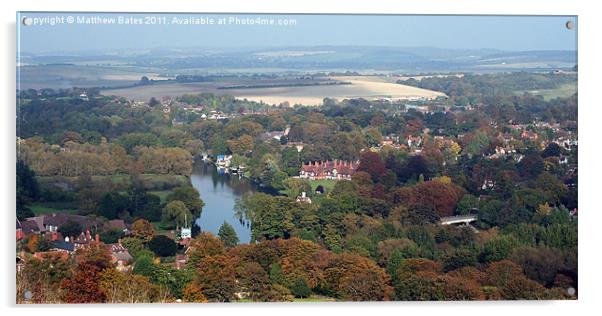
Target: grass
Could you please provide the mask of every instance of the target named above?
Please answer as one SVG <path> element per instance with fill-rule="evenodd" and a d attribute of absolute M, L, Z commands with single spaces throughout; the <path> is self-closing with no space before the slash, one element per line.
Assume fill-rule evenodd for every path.
<path fill-rule="evenodd" d="M 577 92 L 577 87 L 576 83 L 569 83 L 558 86 L 557 88 L 551 89 L 532 90 L 526 91 L 522 90 L 520 91 L 516 91 L 516 94 L 521 95 L 524 93 L 528 93 L 534 95 L 541 95 L 544 99 L 546 101 L 561 97 L 564 98 L 572 96 L 573 94 Z"/>
<path fill-rule="evenodd" d="M 151 222 L 155 230 L 156 234 L 163 235 L 169 235 L 173 229 L 164 227 L 162 222 L 158 221 L 160 222 Z"/>
<path fill-rule="evenodd" d="M 29 206 L 32 211 L 36 216 L 40 215 L 56 213 L 75 214 L 76 214 L 78 210 L 69 208 L 68 209 L 64 208 L 58 208 L 42 203 L 36 203 Z"/>
<path fill-rule="evenodd" d="M 161 199 L 161 203 L 165 203 L 166 201 L 167 196 L 173 192 L 170 190 L 163 190 L 161 191 L 148 191 L 148 193 L 156 195 Z"/>
<path fill-rule="evenodd" d="M 178 175 L 142 174 L 139 177 L 143 185 L 147 190 L 156 191 L 163 191 L 177 187 L 187 185 L 189 185 L 189 180 L 186 176 Z M 129 186 L 130 182 L 130 176 L 123 174 L 116 174 L 114 175 L 96 175 L 91 177 L 93 183 L 97 186 L 104 186 L 107 180 L 116 186 L 123 187 Z M 37 178 L 41 185 L 67 184 L 69 187 L 73 187 L 77 184 L 78 177 L 46 176 L 38 176 Z"/>
<path fill-rule="evenodd" d="M 323 179 L 321 180 L 311 180 L 309 181 L 312 189 L 312 192 L 315 192 L 318 186 L 322 185 L 325 190 L 325 193 L 331 192 L 333 189 L 337 181 L 335 180 L 331 180 Z"/>
<path fill-rule="evenodd" d="M 328 297 L 322 296 L 310 296 L 312 297 L 304 298 L 293 298 L 292 302 L 334 302 L 337 300 L 336 299 Z M 240 303 L 253 303 L 254 301 L 249 298 L 246 298 L 235 301 L 235 302 Z M 282 302 L 285 303 L 287 302 Z"/>

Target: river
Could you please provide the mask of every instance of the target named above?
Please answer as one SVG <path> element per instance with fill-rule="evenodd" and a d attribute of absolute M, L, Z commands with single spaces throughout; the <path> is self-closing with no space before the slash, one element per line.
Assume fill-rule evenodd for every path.
<path fill-rule="evenodd" d="M 223 174 L 219 174 L 214 165 L 201 163 L 195 164 L 191 178 L 192 185 L 196 188 L 205 204 L 202 211 L 201 217 L 196 220 L 196 224 L 200 226 L 202 232 L 210 232 L 217 235 L 220 227 L 225 221 L 233 226 L 238 236 L 240 243 L 249 243 L 251 235 L 250 224 L 241 224 L 238 218 L 234 216 L 234 208 L 236 200 L 242 197 L 244 193 L 258 191 L 259 187 L 246 179 L 239 179 L 238 175 Z"/>

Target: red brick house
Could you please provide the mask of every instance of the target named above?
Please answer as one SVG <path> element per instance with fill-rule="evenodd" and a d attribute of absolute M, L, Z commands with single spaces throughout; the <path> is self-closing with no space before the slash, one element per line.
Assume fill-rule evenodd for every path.
<path fill-rule="evenodd" d="M 344 180 L 351 179 L 357 168 L 359 163 L 350 162 L 338 160 L 329 161 L 311 162 L 302 166 L 299 177 L 302 178 L 314 180 L 326 179 L 335 180 Z"/>

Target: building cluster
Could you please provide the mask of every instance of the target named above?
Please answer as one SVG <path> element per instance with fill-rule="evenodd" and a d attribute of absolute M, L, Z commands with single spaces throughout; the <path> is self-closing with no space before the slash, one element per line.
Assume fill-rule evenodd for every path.
<path fill-rule="evenodd" d="M 330 180 L 350 180 L 357 169 L 359 162 L 351 162 L 339 160 L 331 160 L 329 161 L 324 161 L 312 162 L 302 165 L 300 172 L 299 178 L 314 180 L 321 180 L 325 179 Z"/>
<path fill-rule="evenodd" d="M 112 230 L 121 230 L 126 236 L 130 235 L 130 227 L 122 220 L 112 220 L 105 222 L 98 219 L 93 219 L 86 216 L 69 214 L 53 214 L 55 213 L 27 218 L 23 220 L 16 220 L 16 237 L 17 241 L 29 238 L 33 236 L 42 237 L 50 242 L 49 250 L 34 252 L 33 257 L 39 259 L 43 259 L 51 255 L 67 259 L 79 249 L 83 249 L 88 247 L 92 244 L 101 242 L 99 234 L 91 234 L 91 230 L 97 230 L 101 228 Z M 118 270 L 128 270 L 128 265 L 133 259 L 126 248 L 119 242 L 112 244 L 107 244 L 113 262 L 116 266 Z M 62 226 L 74 223 L 79 224 L 83 230 L 78 236 L 63 236 L 60 231 Z M 20 255 L 21 261 L 26 256 Z"/>

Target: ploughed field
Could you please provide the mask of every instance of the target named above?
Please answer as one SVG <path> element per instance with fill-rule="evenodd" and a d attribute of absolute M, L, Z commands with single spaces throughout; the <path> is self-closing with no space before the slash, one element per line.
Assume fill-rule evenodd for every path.
<path fill-rule="evenodd" d="M 440 92 L 403 85 L 395 83 L 398 77 L 372 76 L 337 76 L 333 77 L 314 78 L 306 80 L 274 79 L 262 79 L 252 80 L 208 82 L 194 82 L 186 83 L 172 82 L 118 89 L 110 89 L 101 91 L 106 95 L 115 95 L 138 101 L 147 101 L 152 97 L 162 97 L 167 96 L 174 97 L 186 94 L 211 93 L 218 94 L 228 94 L 238 98 L 275 105 L 287 102 L 291 105 L 297 104 L 310 105 L 321 105 L 324 98 L 331 98 L 340 100 L 355 98 L 378 99 L 433 99 L 444 94 Z"/>

